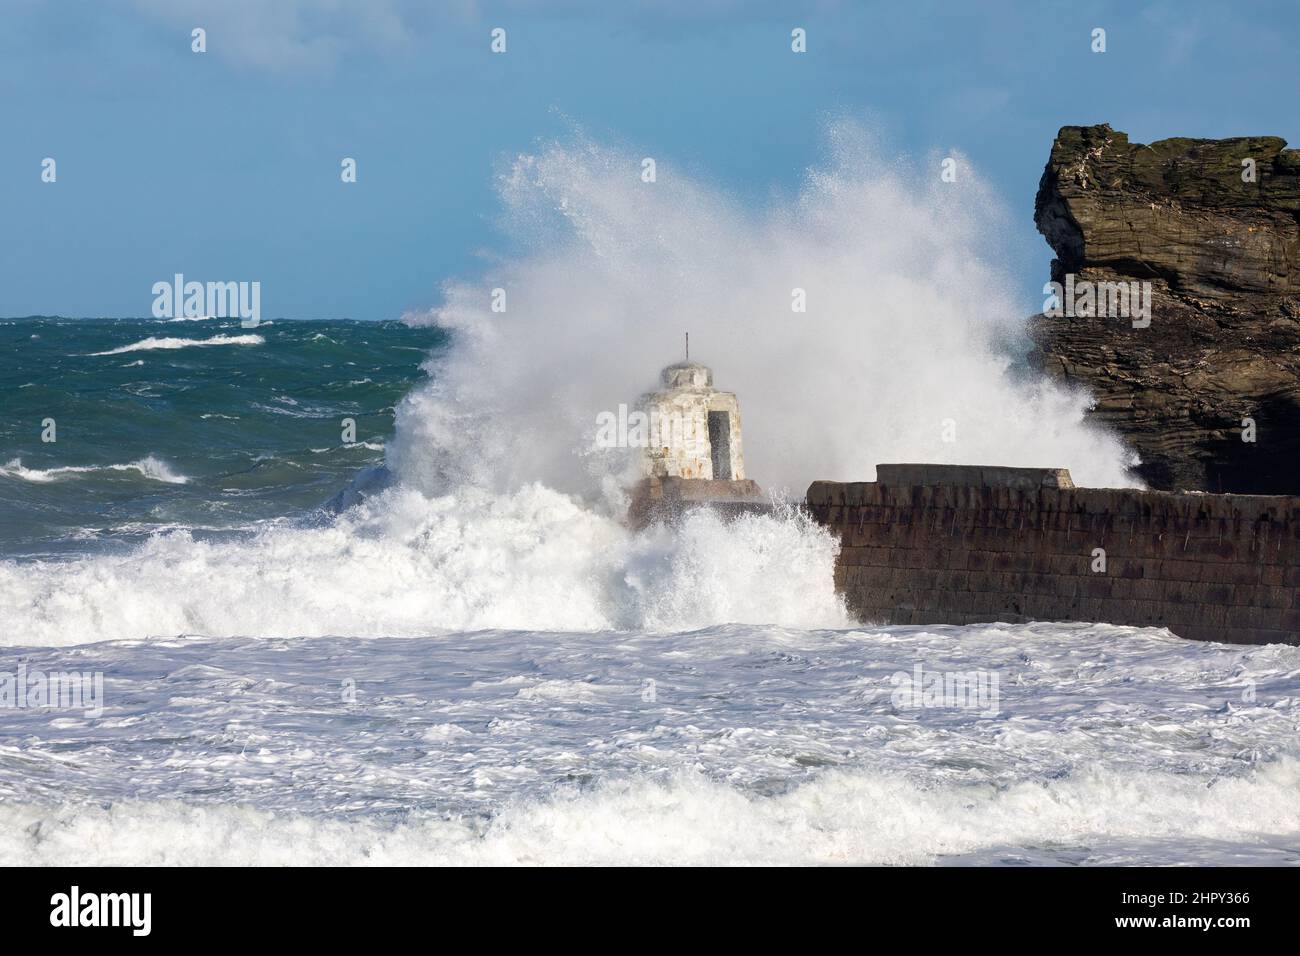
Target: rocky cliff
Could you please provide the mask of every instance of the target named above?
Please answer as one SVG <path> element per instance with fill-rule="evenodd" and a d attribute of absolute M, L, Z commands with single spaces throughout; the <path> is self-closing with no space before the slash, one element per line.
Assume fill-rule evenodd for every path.
<path fill-rule="evenodd" d="M 1130 143 L 1126 134 L 1102 126 L 1061 128 L 1040 183 L 1035 209 L 1036 224 L 1055 252 L 1051 281 L 1060 284 L 1053 307 L 1030 320 L 1035 346 L 1030 362 L 1054 377 L 1088 388 L 1097 399 L 1094 419 L 1120 432 L 1142 457 L 1137 475 L 1153 488 L 1275 494 L 1300 492 L 1300 153 L 1275 136 L 1216 140 L 1168 139 L 1147 145 Z M 1142 310 L 1142 294 L 1149 294 L 1150 312 Z"/>

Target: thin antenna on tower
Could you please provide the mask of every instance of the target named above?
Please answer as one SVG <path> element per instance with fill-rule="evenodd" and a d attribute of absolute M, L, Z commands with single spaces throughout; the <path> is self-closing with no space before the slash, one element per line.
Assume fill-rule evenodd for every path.
<path fill-rule="evenodd" d="M 689 332 L 685 332 L 686 354 L 686 361 L 689 362 Z"/>

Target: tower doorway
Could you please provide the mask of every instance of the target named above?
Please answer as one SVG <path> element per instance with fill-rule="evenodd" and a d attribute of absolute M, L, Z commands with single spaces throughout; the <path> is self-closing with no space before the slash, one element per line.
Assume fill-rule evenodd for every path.
<path fill-rule="evenodd" d="M 730 433 L 730 414 L 726 411 L 709 411 L 708 416 L 708 429 L 711 455 L 713 478 L 728 480 L 732 479 L 731 464 Z"/>

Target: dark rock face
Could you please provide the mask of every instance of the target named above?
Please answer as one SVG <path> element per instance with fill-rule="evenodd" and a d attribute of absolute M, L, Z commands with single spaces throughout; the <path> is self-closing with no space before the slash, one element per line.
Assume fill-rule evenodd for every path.
<path fill-rule="evenodd" d="M 1142 457 L 1136 474 L 1153 488 L 1272 494 L 1300 492 L 1300 153 L 1275 136 L 1217 140 L 1169 139 L 1147 145 L 1130 143 L 1126 135 L 1103 126 L 1062 128 L 1054 144 L 1036 198 L 1035 221 L 1055 252 L 1051 280 L 1076 288 L 1117 289 L 1107 283 L 1150 283 L 1150 316 L 1113 314 L 1121 309 L 1100 310 L 1085 300 L 1066 296 L 1065 316 L 1039 315 L 1031 319 L 1032 364 L 1056 378 L 1087 388 L 1097 399 L 1094 419 L 1122 434 Z M 1243 441 L 1243 418 L 1254 420 L 1255 442 Z"/>

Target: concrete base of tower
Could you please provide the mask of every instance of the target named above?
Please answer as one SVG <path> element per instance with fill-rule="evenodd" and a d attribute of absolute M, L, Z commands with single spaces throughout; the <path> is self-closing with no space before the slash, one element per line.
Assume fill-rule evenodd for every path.
<path fill-rule="evenodd" d="M 692 509 L 706 507 L 728 516 L 750 513 L 766 513 L 772 510 L 772 504 L 754 480 L 692 479 L 673 477 L 651 477 L 640 480 L 631 490 L 631 501 L 627 520 L 633 528 L 642 528 L 657 522 L 672 523 Z"/>

